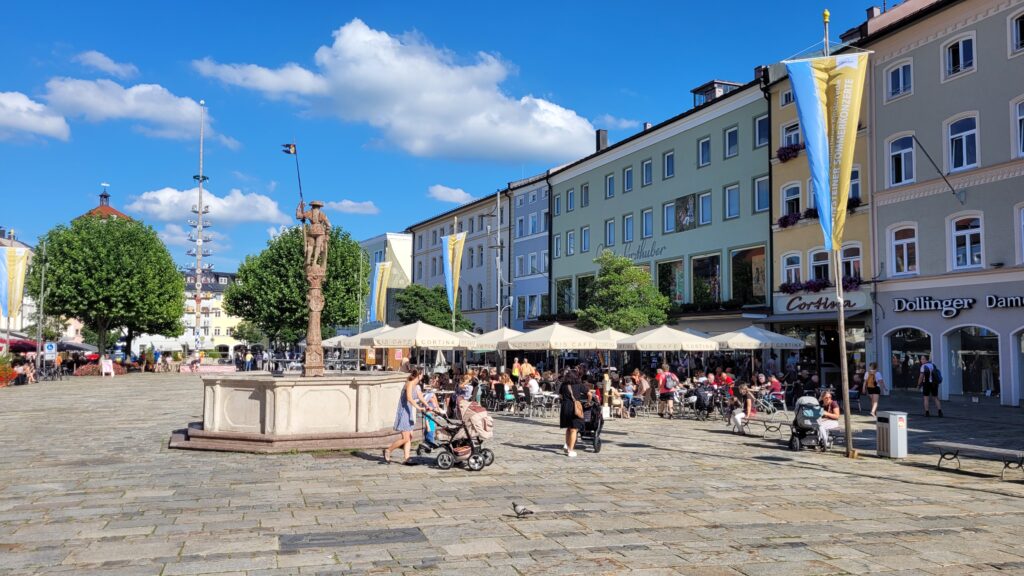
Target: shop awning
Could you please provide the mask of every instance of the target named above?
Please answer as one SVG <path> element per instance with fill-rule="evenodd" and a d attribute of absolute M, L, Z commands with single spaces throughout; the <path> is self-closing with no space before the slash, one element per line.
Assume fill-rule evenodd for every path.
<path fill-rule="evenodd" d="M 770 315 L 764 318 L 755 320 L 754 323 L 760 324 L 773 323 L 828 323 L 837 321 L 837 312 L 820 312 L 818 313 L 806 313 Z M 848 320 L 861 315 L 867 312 L 866 310 L 845 310 L 845 318 Z"/>

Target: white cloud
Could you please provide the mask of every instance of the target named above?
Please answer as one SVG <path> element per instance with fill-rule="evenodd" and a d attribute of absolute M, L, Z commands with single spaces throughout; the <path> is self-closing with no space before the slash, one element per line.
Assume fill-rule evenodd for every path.
<path fill-rule="evenodd" d="M 171 223 L 164 226 L 158 233 L 158 237 L 169 247 L 182 248 L 190 248 L 195 247 L 194 243 L 188 239 L 189 234 L 194 231 L 190 228 L 186 229 L 183 225 Z M 224 242 L 228 238 L 222 233 L 208 229 L 204 229 L 204 236 L 208 236 L 215 244 L 207 247 L 214 250 L 218 249 L 228 249 L 230 246 Z"/>
<path fill-rule="evenodd" d="M 238 189 L 231 189 L 226 196 L 220 197 L 204 189 L 204 205 L 211 207 L 207 217 L 215 223 L 261 222 L 282 223 L 291 221 L 280 209 L 276 201 L 265 195 L 254 193 L 244 193 Z M 198 201 L 198 189 L 180 190 L 166 187 L 158 190 L 144 192 L 127 205 L 127 210 L 160 221 L 182 221 L 193 216 L 191 209 Z"/>
<path fill-rule="evenodd" d="M 198 102 L 190 98 L 177 96 L 158 84 L 139 84 L 126 88 L 108 79 L 88 80 L 68 78 L 54 78 L 47 82 L 47 93 L 45 97 L 51 107 L 69 116 L 78 116 L 92 122 L 100 122 L 110 120 L 133 120 L 141 122 L 138 129 L 144 133 L 156 137 L 176 139 L 197 139 L 201 108 Z M 211 128 L 212 118 L 208 113 L 206 119 L 207 134 L 231 149 L 238 147 L 239 143 L 232 138 L 218 134 Z"/>
<path fill-rule="evenodd" d="M 279 183 L 275 180 L 271 180 L 267 183 L 266 187 L 268 192 L 273 193 L 276 189 Z"/>
<path fill-rule="evenodd" d="M 326 203 L 325 207 L 329 209 L 344 213 L 352 214 L 375 215 L 379 213 L 379 208 L 375 205 L 373 201 L 367 201 L 359 202 L 346 199 L 339 201 L 331 201 Z"/>
<path fill-rule="evenodd" d="M 52 111 L 45 105 L 34 101 L 24 94 L 19 92 L 0 92 L 0 140 L 12 138 L 16 132 L 26 132 L 37 135 L 50 137 L 66 141 L 70 135 L 70 130 L 68 124 L 62 116 Z"/>
<path fill-rule="evenodd" d="M 118 63 L 106 55 L 96 50 L 91 50 L 76 55 L 71 59 L 74 61 L 109 74 L 119 78 L 128 78 L 138 74 L 138 68 L 134 65 L 130 63 Z"/>
<path fill-rule="evenodd" d="M 290 225 L 282 224 L 274 228 L 273 226 L 268 228 L 267 229 L 268 236 L 272 239 L 276 238 L 290 229 Z"/>
<path fill-rule="evenodd" d="M 399 37 L 371 28 L 356 18 L 335 31 L 333 45 L 319 47 L 314 58 L 318 70 L 314 72 L 292 63 L 276 69 L 250 64 L 220 64 L 208 58 L 192 63 L 201 74 L 235 85 L 260 91 L 270 99 L 303 99 L 313 111 L 334 115 L 346 121 L 367 123 L 382 130 L 385 140 L 413 155 L 515 161 L 556 161 L 580 157 L 592 151 L 593 127 L 589 121 L 570 110 L 545 99 L 527 95 L 516 98 L 503 92 L 500 85 L 514 69 L 494 55 L 480 51 L 469 64 L 458 63 L 456 54 L 434 46 L 418 36 L 409 34 Z"/>
<path fill-rule="evenodd" d="M 594 119 L 594 123 L 597 127 L 609 129 L 631 129 L 638 128 L 641 123 L 637 120 L 616 117 L 609 114 L 604 114 Z"/>
<path fill-rule="evenodd" d="M 475 198 L 460 188 L 453 188 L 438 184 L 428 187 L 428 196 L 436 200 L 460 204 L 467 203 Z"/>

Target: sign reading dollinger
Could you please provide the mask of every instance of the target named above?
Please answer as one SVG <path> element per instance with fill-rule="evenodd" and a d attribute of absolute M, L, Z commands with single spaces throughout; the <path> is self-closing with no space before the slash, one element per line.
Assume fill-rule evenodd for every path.
<path fill-rule="evenodd" d="M 815 205 L 819 207 L 819 221 L 823 232 L 825 249 L 830 252 L 842 245 L 851 175 L 863 88 L 867 65 L 867 53 L 858 53 L 785 62 L 796 103 L 813 185 Z"/>

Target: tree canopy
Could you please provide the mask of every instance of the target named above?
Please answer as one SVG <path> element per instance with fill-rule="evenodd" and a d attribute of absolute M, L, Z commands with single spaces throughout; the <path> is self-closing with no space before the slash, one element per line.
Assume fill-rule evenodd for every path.
<path fill-rule="evenodd" d="M 75 219 L 70 225 L 57 225 L 39 240 L 46 243 L 45 262 L 40 251 L 31 264 L 25 288 L 33 299 L 39 302 L 43 267 L 46 266 L 45 309 L 47 314 L 79 319 L 97 335 L 99 349 L 106 350 L 108 331 L 123 328 L 136 333 L 147 333 L 175 337 L 183 332 L 181 321 L 184 310 L 184 280 L 163 243 L 152 228 L 134 220 L 86 216 Z"/>
<path fill-rule="evenodd" d="M 242 320 L 234 327 L 232 335 L 236 340 L 242 341 L 249 345 L 258 344 L 263 340 L 264 335 L 260 329 L 253 323 L 247 320 Z"/>
<path fill-rule="evenodd" d="M 668 297 L 660 293 L 652 282 L 649 274 L 635 265 L 631 259 L 617 255 L 605 249 L 595 260 L 600 268 L 586 306 L 578 315 L 578 327 L 585 330 L 595 330 L 609 328 L 631 334 L 641 327 L 664 324 L 670 304 Z"/>
<path fill-rule="evenodd" d="M 307 281 L 304 269 L 304 239 L 301 227 L 293 227 L 268 242 L 266 248 L 258 254 L 248 256 L 238 269 L 237 283 L 230 284 L 224 294 L 224 308 L 230 314 L 251 322 L 273 342 L 296 343 L 305 336 L 308 322 L 307 293 Z M 338 227 L 331 227 L 326 276 L 322 287 L 325 303 L 321 316 L 322 326 L 344 325 L 356 322 L 360 308 L 359 293 L 367 291 L 368 265 L 360 246 Z"/>
<path fill-rule="evenodd" d="M 452 314 L 445 289 L 441 286 L 429 288 L 414 284 L 400 291 L 396 296 L 398 306 L 397 315 L 404 324 L 409 324 L 418 321 L 448 330 L 452 330 Z M 473 323 L 462 315 L 461 310 L 457 310 L 455 318 L 455 331 L 473 328 Z"/>

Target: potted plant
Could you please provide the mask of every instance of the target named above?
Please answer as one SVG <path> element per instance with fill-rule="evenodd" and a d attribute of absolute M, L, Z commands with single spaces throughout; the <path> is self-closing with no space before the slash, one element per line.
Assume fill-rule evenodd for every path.
<path fill-rule="evenodd" d="M 848 292 L 849 291 L 854 291 L 858 290 L 862 283 L 862 279 L 858 276 L 844 276 L 842 280 L 843 290 Z"/>
<path fill-rule="evenodd" d="M 828 280 L 824 279 L 812 279 L 807 281 L 803 285 L 803 289 L 808 292 L 819 292 L 823 290 L 831 285 Z"/>
<path fill-rule="evenodd" d="M 784 163 L 795 158 L 799 155 L 799 151 L 805 148 L 804 143 L 799 143 L 795 144 L 782 146 L 777 149 L 776 156 L 780 162 Z"/>
<path fill-rule="evenodd" d="M 791 226 L 797 223 L 801 219 L 801 215 L 798 213 L 792 213 L 781 216 L 777 221 L 777 223 L 780 228 L 786 228 Z"/>
<path fill-rule="evenodd" d="M 794 294 L 803 290 L 803 284 L 800 282 L 786 282 L 779 285 L 779 291 L 786 294 Z"/>
<path fill-rule="evenodd" d="M 803 212 L 802 217 L 806 219 L 815 219 L 819 218 L 819 213 L 817 207 L 809 207 Z"/>

